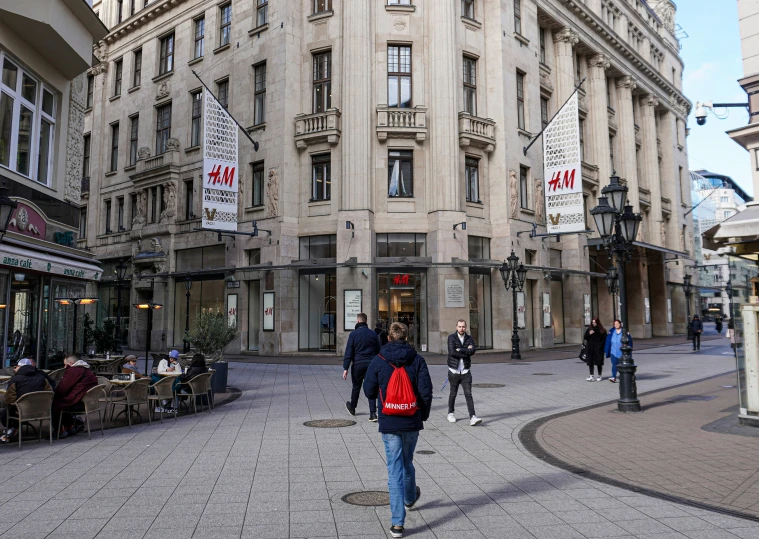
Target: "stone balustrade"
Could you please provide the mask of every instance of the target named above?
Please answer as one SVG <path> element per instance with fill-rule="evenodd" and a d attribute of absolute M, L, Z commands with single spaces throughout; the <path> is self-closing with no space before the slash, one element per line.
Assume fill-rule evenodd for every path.
<path fill-rule="evenodd" d="M 483 149 L 488 153 L 492 152 L 495 148 L 495 121 L 491 119 L 482 118 L 474 116 L 466 112 L 459 112 L 459 146 L 465 148 L 470 146 Z"/>
<path fill-rule="evenodd" d="M 377 132 L 378 140 L 383 142 L 390 138 L 412 138 L 419 142 L 426 140 L 427 134 L 426 118 L 427 108 L 422 106 L 418 106 L 411 108 L 391 108 L 384 105 L 379 105 L 376 110 L 377 117 Z"/>
<path fill-rule="evenodd" d="M 168 150 L 164 153 L 141 160 L 137 160 L 137 174 L 142 173 L 168 166 L 179 166 L 179 151 L 172 149 L 173 150 Z"/>
<path fill-rule="evenodd" d="M 341 114 L 339 110 L 335 108 L 331 108 L 326 111 L 310 114 L 298 114 L 295 118 L 295 142 L 298 149 L 304 149 L 311 145 L 327 142 L 331 145 L 336 145 L 339 141 L 341 133 Z"/>

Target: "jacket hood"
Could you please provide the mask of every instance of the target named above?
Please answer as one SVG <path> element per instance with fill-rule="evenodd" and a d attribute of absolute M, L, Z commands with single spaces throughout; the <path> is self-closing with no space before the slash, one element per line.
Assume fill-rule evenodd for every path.
<path fill-rule="evenodd" d="M 417 355 L 416 349 L 404 341 L 391 341 L 382 347 L 379 354 L 389 362 L 398 367 L 412 362 Z"/>
<path fill-rule="evenodd" d="M 30 365 L 26 365 L 19 368 L 14 374 L 16 376 L 33 376 L 37 374 L 38 370 L 35 366 Z"/>
<path fill-rule="evenodd" d="M 90 368 L 90 365 L 85 361 L 80 359 L 72 365 L 70 366 L 75 367 L 84 367 L 88 369 Z"/>
<path fill-rule="evenodd" d="M 367 327 L 368 329 L 368 324 L 364 322 L 359 322 L 355 325 L 354 329 L 358 329 L 362 327 Z"/>

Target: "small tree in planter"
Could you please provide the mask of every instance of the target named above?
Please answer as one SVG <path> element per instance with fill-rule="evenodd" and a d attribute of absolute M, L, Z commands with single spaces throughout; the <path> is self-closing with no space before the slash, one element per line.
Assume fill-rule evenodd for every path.
<path fill-rule="evenodd" d="M 214 357 L 214 362 L 222 360 L 224 349 L 239 336 L 238 332 L 235 325 L 229 325 L 226 314 L 219 309 L 215 310 L 211 309 L 203 309 L 197 311 L 195 326 L 188 334 L 187 338 L 197 351 L 203 354 L 207 357 Z M 218 353 L 218 358 L 214 356 Z"/>

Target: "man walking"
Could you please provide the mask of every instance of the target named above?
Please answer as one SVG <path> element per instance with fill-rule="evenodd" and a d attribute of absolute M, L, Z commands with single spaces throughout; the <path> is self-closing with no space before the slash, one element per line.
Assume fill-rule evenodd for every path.
<path fill-rule="evenodd" d="M 693 343 L 693 350 L 700 350 L 701 335 L 703 331 L 703 323 L 700 319 L 698 315 L 694 315 L 692 320 L 690 323 L 690 327 L 692 335 Z"/>
<path fill-rule="evenodd" d="M 351 398 L 346 404 L 346 408 L 351 415 L 355 415 L 362 384 L 368 368 L 372 360 L 380 350 L 380 340 L 377 334 L 367 326 L 367 314 L 359 313 L 354 331 L 350 333 L 345 351 L 343 364 L 344 370 L 342 379 L 347 379 L 349 365 L 353 364 L 351 368 L 352 387 Z M 377 422 L 376 399 L 369 399 L 369 408 L 370 412 L 369 421 Z"/>
<path fill-rule="evenodd" d="M 467 327 L 466 321 L 462 319 L 457 321 L 457 331 L 448 336 L 448 358 L 447 362 L 449 369 L 448 377 L 450 386 L 447 420 L 453 424 L 457 421 L 454 412 L 455 402 L 459 386 L 463 387 L 470 420 L 470 425 L 475 426 L 483 421 L 476 416 L 471 392 L 472 376 L 470 372 L 471 362 L 471 357 L 476 351 L 476 346 L 471 336 L 465 332 Z"/>
<path fill-rule="evenodd" d="M 416 402 L 411 405 L 417 407 L 412 415 L 400 415 L 385 413 L 384 406 L 379 412 L 379 431 L 382 435 L 386 456 L 391 514 L 390 535 L 395 538 L 403 537 L 406 510 L 414 507 L 421 494 L 421 490 L 416 484 L 413 458 L 419 434 L 430 413 L 432 397 L 432 383 L 425 360 L 407 343 L 408 329 L 404 324 L 395 322 L 391 325 L 388 334 L 389 342 L 371 362 L 367 371 L 363 386 L 366 397 L 372 402 L 379 397 L 383 403 L 391 404 L 388 400 L 388 384 L 396 369 L 404 369 L 414 395 Z M 388 407 L 389 413 L 394 407 Z"/>

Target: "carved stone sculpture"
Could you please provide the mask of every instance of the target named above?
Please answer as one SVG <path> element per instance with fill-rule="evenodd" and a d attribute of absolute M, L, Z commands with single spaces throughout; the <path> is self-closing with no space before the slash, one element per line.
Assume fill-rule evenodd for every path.
<path fill-rule="evenodd" d="M 666 246 L 666 223 L 661 221 L 660 226 L 660 230 L 662 246 Z"/>
<path fill-rule="evenodd" d="M 170 152 L 173 151 L 178 151 L 180 147 L 180 143 L 178 138 L 172 137 L 167 140 L 166 145 L 166 150 Z"/>
<path fill-rule="evenodd" d="M 535 220 L 537 224 L 544 224 L 545 220 L 545 204 L 543 182 L 541 179 L 535 179 Z"/>
<path fill-rule="evenodd" d="M 143 225 L 146 223 L 147 207 L 147 190 L 142 189 L 137 191 L 137 208 L 136 214 L 133 220 L 133 225 Z"/>
<path fill-rule="evenodd" d="M 278 174 L 276 169 L 271 169 L 268 176 L 267 189 L 267 217 L 273 217 L 277 215 L 279 194 L 278 187 Z"/>
<path fill-rule="evenodd" d="M 137 152 L 138 160 L 142 161 L 147 159 L 151 157 L 151 152 L 149 148 L 147 147 L 140 147 Z"/>
<path fill-rule="evenodd" d="M 102 63 L 107 62 L 107 46 L 105 41 L 100 41 L 93 45 L 93 55 Z"/>
<path fill-rule="evenodd" d="M 651 8 L 661 20 L 663 25 L 669 32 L 674 33 L 675 31 L 675 21 L 676 9 L 674 4 L 669 0 L 650 0 L 648 3 Z"/>
<path fill-rule="evenodd" d="M 510 169 L 509 173 L 510 195 L 510 199 L 509 201 L 511 213 L 510 214 L 512 218 L 518 218 L 518 197 L 519 199 L 518 190 L 518 181 L 516 172 Z"/>
<path fill-rule="evenodd" d="M 163 201 L 164 209 L 160 215 L 160 221 L 174 217 L 176 214 L 176 186 L 174 182 L 168 182 L 163 187 Z"/>
<path fill-rule="evenodd" d="M 162 252 L 162 247 L 160 238 L 152 238 L 150 241 L 150 248 L 152 252 L 158 253 Z"/>
<path fill-rule="evenodd" d="M 158 86 L 156 93 L 156 100 L 164 99 L 169 96 L 170 92 L 169 84 L 168 80 L 162 80 Z"/>
<path fill-rule="evenodd" d="M 80 203 L 82 180 L 83 140 L 82 134 L 84 129 L 84 114 L 86 103 L 86 98 L 84 88 L 84 73 L 72 80 L 69 102 L 69 128 L 66 134 L 66 157 L 64 191 L 65 199 L 75 204 Z"/>

